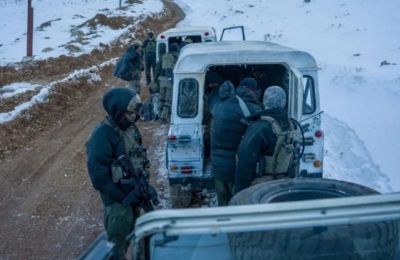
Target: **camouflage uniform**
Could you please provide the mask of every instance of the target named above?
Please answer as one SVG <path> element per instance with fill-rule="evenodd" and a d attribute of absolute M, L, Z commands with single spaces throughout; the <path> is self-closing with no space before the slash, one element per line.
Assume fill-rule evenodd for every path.
<path fill-rule="evenodd" d="M 149 167 L 149 163 L 146 152 L 142 145 L 142 138 L 139 130 L 132 121 L 128 120 L 126 113 L 134 112 L 137 113 L 140 106 L 140 99 L 137 94 L 130 90 L 125 88 L 114 88 L 105 95 L 103 99 L 103 105 L 108 114 L 107 118 L 94 129 L 87 143 L 88 172 L 95 189 L 99 191 L 105 207 L 104 218 L 104 225 L 108 236 L 108 240 L 115 243 L 115 250 L 114 255 L 116 259 L 124 259 L 129 243 L 125 237 L 134 230 L 135 221 L 140 213 L 140 208 L 126 200 L 132 187 L 125 185 L 121 180 L 130 180 L 124 172 L 118 159 L 122 156 L 127 156 L 135 172 L 140 171 L 146 171 Z"/>
<path fill-rule="evenodd" d="M 154 33 L 151 31 L 149 31 L 148 36 L 148 38 L 144 41 L 143 46 L 144 61 L 145 65 L 146 84 L 151 84 L 151 70 L 153 70 L 153 77 L 154 75 L 156 60 L 156 42 L 154 38 L 153 39 Z"/>
<path fill-rule="evenodd" d="M 160 88 L 159 106 L 160 110 L 160 119 L 167 121 L 170 119 L 171 111 L 172 98 L 173 82 L 173 70 L 176 62 L 178 58 L 178 51 L 171 51 L 168 53 L 164 54 L 161 58 L 160 62 L 161 66 L 161 74 L 159 78 Z M 177 43 L 176 48 L 177 50 Z"/>

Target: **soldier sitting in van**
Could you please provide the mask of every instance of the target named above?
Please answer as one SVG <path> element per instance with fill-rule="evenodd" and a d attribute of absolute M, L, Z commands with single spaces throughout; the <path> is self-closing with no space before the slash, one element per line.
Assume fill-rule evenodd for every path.
<path fill-rule="evenodd" d="M 285 109 L 287 101 L 286 93 L 281 87 L 275 86 L 271 86 L 265 91 L 263 99 L 265 110 L 258 114 L 256 120 L 247 129 L 239 146 L 238 153 L 238 162 L 235 177 L 235 186 L 234 191 L 236 193 L 250 186 L 257 177 L 272 175 L 273 178 L 278 178 L 287 177 L 287 175 L 293 159 L 294 149 L 293 142 L 295 133 L 295 129 L 288 116 L 287 110 Z M 264 167 L 260 170 L 261 174 L 257 173 L 257 165 L 264 157 L 265 161 Z"/>
<path fill-rule="evenodd" d="M 160 87 L 159 108 L 160 108 L 159 115 L 160 119 L 165 122 L 170 119 L 171 107 L 172 100 L 173 78 L 173 70 L 179 54 L 179 49 L 178 44 L 172 43 L 170 46 L 169 52 L 164 54 L 160 59 L 158 66 L 160 71 L 159 80 Z"/>

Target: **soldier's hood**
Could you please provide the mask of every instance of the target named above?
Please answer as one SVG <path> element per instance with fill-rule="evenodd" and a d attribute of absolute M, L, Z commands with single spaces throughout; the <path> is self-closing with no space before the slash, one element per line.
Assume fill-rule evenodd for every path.
<path fill-rule="evenodd" d="M 128 105 L 131 100 L 135 97 L 136 93 L 133 91 L 129 89 L 125 88 L 113 88 L 104 95 L 103 100 L 103 106 L 105 110 L 109 116 L 115 123 L 120 122 L 121 119 L 124 115 L 127 110 Z"/>
<path fill-rule="evenodd" d="M 253 90 L 250 89 L 242 86 L 239 86 L 236 90 L 236 94 L 242 98 L 245 102 L 251 102 L 249 103 L 259 104 L 258 99 L 257 93 L 258 95 L 258 93 Z"/>
<path fill-rule="evenodd" d="M 226 81 L 220 86 L 219 91 L 219 97 L 222 99 L 226 99 L 235 95 L 235 88 L 231 82 L 230 81 Z"/>

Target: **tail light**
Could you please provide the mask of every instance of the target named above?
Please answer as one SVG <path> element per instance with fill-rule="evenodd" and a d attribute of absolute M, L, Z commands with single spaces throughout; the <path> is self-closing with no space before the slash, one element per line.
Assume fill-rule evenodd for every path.
<path fill-rule="evenodd" d="M 322 166 L 322 162 L 319 160 L 315 160 L 313 164 L 315 166 L 313 167 L 320 168 Z"/>
<path fill-rule="evenodd" d="M 193 171 L 193 166 L 189 165 L 185 165 L 187 166 L 181 166 L 181 167 L 180 169 L 182 174 L 191 174 Z"/>
<path fill-rule="evenodd" d="M 323 136 L 323 131 L 322 130 L 318 130 L 314 133 L 315 137 L 320 138 L 324 137 Z"/>
<path fill-rule="evenodd" d="M 209 36 L 209 32 L 205 32 L 204 34 L 205 36 Z"/>
<path fill-rule="evenodd" d="M 177 140 L 177 136 L 175 135 L 169 135 L 167 139 L 169 141 L 176 141 Z"/>

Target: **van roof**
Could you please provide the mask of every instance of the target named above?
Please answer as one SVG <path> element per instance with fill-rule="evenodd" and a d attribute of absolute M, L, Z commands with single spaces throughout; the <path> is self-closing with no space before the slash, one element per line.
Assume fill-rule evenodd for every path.
<path fill-rule="evenodd" d="M 157 40 L 161 40 L 158 38 L 162 35 L 168 35 L 168 37 L 173 36 L 191 35 L 205 32 L 209 32 L 211 34 L 216 34 L 215 30 L 213 27 L 209 26 L 190 26 L 192 27 L 173 28 L 167 30 L 163 32 L 158 35 Z"/>
<path fill-rule="evenodd" d="M 196 43 L 187 45 L 182 49 L 175 67 L 174 73 L 196 73 L 203 72 L 210 65 L 236 64 L 263 63 L 285 63 L 299 69 L 317 69 L 316 61 L 309 53 L 297 50 L 274 43 L 263 41 L 222 41 L 220 42 Z"/>

